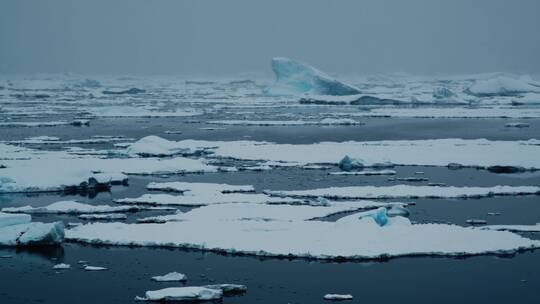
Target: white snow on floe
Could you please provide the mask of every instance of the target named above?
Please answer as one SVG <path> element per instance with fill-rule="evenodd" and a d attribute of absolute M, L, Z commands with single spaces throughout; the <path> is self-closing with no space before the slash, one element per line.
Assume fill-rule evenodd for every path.
<path fill-rule="evenodd" d="M 18 246 L 41 245 L 54 245 L 63 242 L 64 238 L 64 227 L 61 222 L 47 223 L 31 222 L 31 217 L 27 215 L 13 215 L 0 212 L 0 246 Z"/>
<path fill-rule="evenodd" d="M 165 159 L 153 158 L 103 158 L 92 155 L 83 155 L 71 154 L 65 151 L 47 151 L 24 148 L 8 145 L 0 144 L 0 160 L 6 168 L 0 169 L 0 192 L 23 192 L 60 191 L 71 186 L 80 186 L 82 182 L 89 188 L 92 180 L 101 183 L 124 183 L 126 178 L 125 174 L 159 174 L 201 172 L 216 172 L 218 168 L 206 164 L 203 159 L 191 159 L 179 157 Z"/>
<path fill-rule="evenodd" d="M 117 220 L 123 220 L 127 219 L 127 215 L 125 214 L 119 214 L 115 213 L 117 214 L 82 214 L 78 216 L 80 219 L 87 220 L 110 220 L 108 221 Z"/>
<path fill-rule="evenodd" d="M 354 214 L 332 222 L 312 220 L 307 221 L 213 220 L 208 219 L 177 221 L 160 224 L 97 223 L 79 226 L 67 231 L 67 240 L 96 244 L 179 247 L 267 256 L 282 256 L 324 259 L 367 259 L 416 255 L 434 255 L 461 256 L 494 253 L 511 253 L 525 249 L 532 249 L 540 247 L 540 241 L 527 239 L 510 232 L 482 230 L 445 224 L 413 224 L 407 219 L 399 216 L 388 218 L 388 222 L 381 227 L 370 217 L 359 218 Z"/>
<path fill-rule="evenodd" d="M 185 281 L 187 280 L 187 276 L 185 274 L 177 272 L 171 272 L 164 275 L 158 276 L 154 276 L 153 275 L 152 280 L 160 282 L 174 282 Z"/>
<path fill-rule="evenodd" d="M 464 166 L 479 167 L 486 167 L 498 165 L 517 166 L 527 169 L 540 169 L 540 158 L 535 156 L 540 154 L 540 147 L 537 140 L 511 141 L 492 141 L 484 139 L 435 139 L 431 140 L 391 140 L 358 142 L 354 141 L 340 142 L 325 142 L 309 144 L 279 144 L 268 142 L 246 141 L 216 141 L 186 140 L 174 142 L 175 149 L 187 149 L 194 153 L 194 151 L 211 153 L 210 157 L 229 158 L 245 160 L 259 160 L 296 163 L 300 165 L 307 164 L 336 164 L 346 155 L 362 161 L 363 166 L 367 167 L 387 163 L 399 165 L 445 166 L 451 163 L 458 163 Z"/>
<path fill-rule="evenodd" d="M 138 204 L 159 205 L 182 206 L 200 206 L 216 204 L 235 203 L 260 203 L 275 204 L 298 203 L 299 199 L 285 198 L 271 197 L 265 194 L 239 193 L 204 192 L 194 194 L 190 193 L 186 193 L 182 195 L 158 194 L 143 194 L 142 196 L 135 198 L 126 198 L 114 200 L 116 203 L 123 204 Z"/>
<path fill-rule="evenodd" d="M 433 186 L 393 185 L 395 186 L 360 186 L 334 187 L 304 190 L 278 191 L 266 190 L 265 193 L 276 196 L 309 198 L 314 197 L 353 199 L 375 199 L 398 198 L 476 198 L 493 196 L 516 195 L 540 195 L 540 187 L 534 186 L 504 186 L 482 187 L 457 187 L 451 186 L 447 187 Z"/>
<path fill-rule="evenodd" d="M 158 216 L 143 219 L 141 222 L 157 222 L 159 223 L 177 221 L 210 221 L 212 222 L 227 221 L 305 221 L 325 217 L 336 214 L 374 208 L 385 207 L 391 208 L 396 205 L 402 206 L 406 203 L 387 203 L 370 201 L 330 202 L 329 201 L 325 204 L 317 206 L 307 205 L 276 205 L 245 203 L 230 203 L 208 206 L 191 210 L 185 213 L 179 212 L 175 214 Z"/>
<path fill-rule="evenodd" d="M 276 57 L 272 59 L 272 69 L 276 76 L 276 80 L 275 84 L 265 90 L 266 93 L 274 95 L 283 95 L 307 93 L 313 94 L 340 95 L 346 95 L 359 94 L 360 90 L 353 86 L 340 81 L 312 67 L 300 62 L 291 59 L 280 57 Z"/>
<path fill-rule="evenodd" d="M 171 192 L 177 192 L 181 193 L 190 191 L 191 194 L 199 194 L 211 192 L 230 193 L 255 192 L 255 188 L 251 185 L 235 185 L 215 183 L 207 183 L 185 182 L 153 182 L 148 184 L 146 188 L 149 190 L 157 190 Z"/>
<path fill-rule="evenodd" d="M 523 232 L 540 232 L 540 223 L 536 223 L 538 224 L 530 225 L 489 225 L 480 227 L 479 229 L 490 230 L 502 231 Z"/>
<path fill-rule="evenodd" d="M 186 117 L 200 115 L 203 113 L 192 109 L 194 110 L 184 109 L 178 109 L 173 111 L 154 109 L 146 109 L 141 107 L 123 106 L 107 106 L 103 107 L 95 107 L 89 108 L 85 111 L 97 117 Z"/>
<path fill-rule="evenodd" d="M 128 212 L 137 211 L 142 208 L 135 206 L 119 206 L 97 205 L 93 205 L 81 203 L 74 201 L 59 201 L 46 206 L 40 207 L 25 206 L 21 207 L 10 207 L 2 208 L 2 212 L 13 213 L 23 213 L 46 214 L 78 214 L 101 213 Z"/>
<path fill-rule="evenodd" d="M 159 289 L 161 290 L 146 291 L 146 292 L 144 297 L 136 297 L 135 300 L 142 301 L 207 301 L 218 300 L 223 297 L 223 292 L 218 289 L 213 289 L 202 287 L 168 287 L 170 288 Z"/>
<path fill-rule="evenodd" d="M 330 172 L 327 174 L 332 175 L 362 175 L 366 176 L 375 175 L 395 175 L 397 172 L 394 170 L 366 170 L 364 171 L 348 171 Z"/>
<path fill-rule="evenodd" d="M 301 126 L 310 125 L 333 126 L 344 126 L 359 125 L 363 125 L 364 123 L 353 119 L 347 118 L 326 118 L 319 121 L 293 120 L 223 120 L 207 121 L 208 124 L 227 125 L 254 126 Z"/>

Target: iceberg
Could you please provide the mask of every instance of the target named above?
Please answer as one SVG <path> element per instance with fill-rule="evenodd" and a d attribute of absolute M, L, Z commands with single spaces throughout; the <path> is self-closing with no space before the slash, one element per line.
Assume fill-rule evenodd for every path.
<path fill-rule="evenodd" d="M 272 95 L 290 95 L 307 93 L 311 94 L 330 95 L 351 95 L 361 93 L 359 89 L 353 86 L 340 81 L 312 67 L 300 62 L 288 58 L 280 57 L 272 58 L 272 69 L 276 76 L 276 81 L 274 85 L 265 89 L 265 93 Z"/>

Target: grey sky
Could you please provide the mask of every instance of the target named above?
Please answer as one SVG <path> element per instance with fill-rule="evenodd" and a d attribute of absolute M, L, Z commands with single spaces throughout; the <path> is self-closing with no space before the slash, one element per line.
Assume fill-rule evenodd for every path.
<path fill-rule="evenodd" d="M 92 73 L 205 74 L 227 74 L 268 71 L 270 57 L 285 56 L 301 60 L 329 72 L 359 74 L 400 71 L 419 74 L 503 71 L 522 73 L 540 73 L 540 1 L 536 0 L 355 0 L 274 0 L 270 1 L 244 0 L 172 0 L 168 1 L 146 0 L 50 0 L 46 1 L 2 0 L 0 4 L 0 73 L 65 72 Z"/>

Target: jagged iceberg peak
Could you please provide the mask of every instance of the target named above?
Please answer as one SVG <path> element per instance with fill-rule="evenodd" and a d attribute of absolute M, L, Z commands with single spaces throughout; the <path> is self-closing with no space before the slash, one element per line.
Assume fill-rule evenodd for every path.
<path fill-rule="evenodd" d="M 271 86 L 265 89 L 265 93 L 273 95 L 278 95 L 299 94 L 304 93 L 326 95 L 352 95 L 361 93 L 359 89 L 353 86 L 340 81 L 308 65 L 288 58 L 280 57 L 276 57 L 272 59 L 272 69 L 276 75 L 276 82 Z"/>

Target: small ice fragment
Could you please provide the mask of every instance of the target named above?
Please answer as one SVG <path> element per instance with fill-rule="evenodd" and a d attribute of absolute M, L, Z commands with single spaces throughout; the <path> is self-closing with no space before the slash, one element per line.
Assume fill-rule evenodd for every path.
<path fill-rule="evenodd" d="M 497 216 L 502 214 L 499 212 L 488 212 L 487 215 L 492 216 Z"/>
<path fill-rule="evenodd" d="M 364 167 L 363 163 L 359 160 L 358 159 L 354 159 L 346 155 L 339 163 L 339 168 L 344 171 L 350 171 L 354 169 L 361 169 Z"/>
<path fill-rule="evenodd" d="M 89 271 L 101 271 L 108 270 L 108 268 L 104 267 L 96 266 L 92 266 L 88 265 L 84 267 L 84 270 Z"/>
<path fill-rule="evenodd" d="M 211 285 L 207 285 L 203 286 L 203 287 L 211 289 L 218 289 L 222 291 L 225 295 L 238 294 L 245 293 L 247 290 L 247 286 L 239 284 L 213 284 Z"/>
<path fill-rule="evenodd" d="M 478 219 L 469 219 L 465 221 L 467 222 L 467 223 L 471 225 L 483 225 L 487 224 L 487 221 L 486 220 Z"/>
<path fill-rule="evenodd" d="M 152 277 L 152 280 L 160 282 L 172 282 L 185 281 L 187 280 L 187 276 L 185 274 L 177 272 L 171 272 L 169 273 L 164 275 Z"/>
<path fill-rule="evenodd" d="M 353 298 L 353 296 L 349 294 L 327 294 L 322 298 L 325 300 L 337 301 L 348 300 L 352 300 Z"/>
<path fill-rule="evenodd" d="M 531 126 L 527 123 L 517 122 L 513 122 L 515 123 L 509 123 L 505 124 L 505 127 L 524 128 Z"/>
<path fill-rule="evenodd" d="M 60 263 L 61 264 L 57 264 L 53 266 L 53 269 L 58 270 L 70 269 L 71 267 L 71 265 L 70 264 Z"/>
<path fill-rule="evenodd" d="M 158 290 L 150 291 L 146 291 L 145 297 L 136 297 L 135 300 L 150 301 L 205 301 L 218 300 L 223 297 L 223 292 L 219 289 L 213 289 L 202 287 L 197 287 L 174 287 L 166 288 Z"/>

